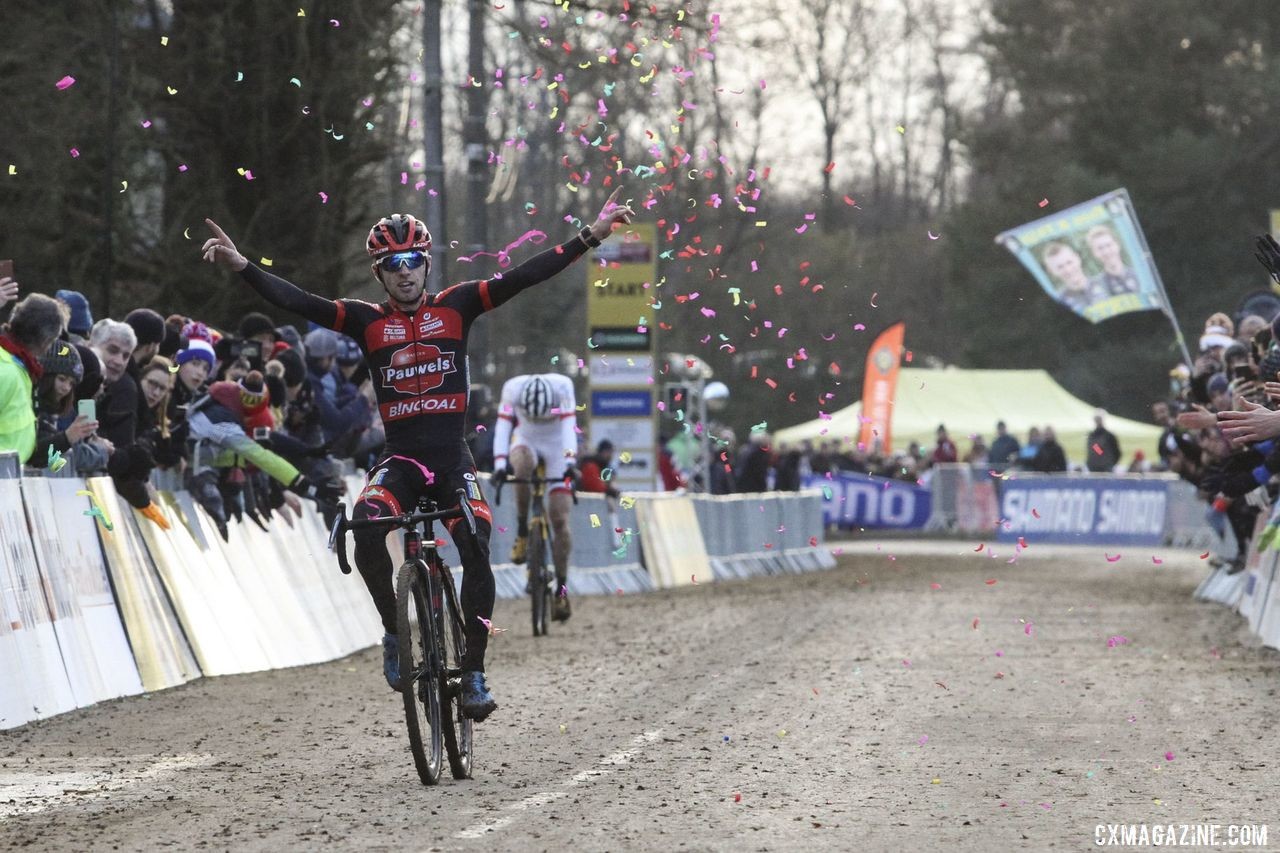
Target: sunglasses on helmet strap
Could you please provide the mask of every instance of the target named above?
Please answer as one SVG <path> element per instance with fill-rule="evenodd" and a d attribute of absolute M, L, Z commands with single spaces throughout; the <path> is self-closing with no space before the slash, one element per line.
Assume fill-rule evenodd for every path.
<path fill-rule="evenodd" d="M 422 266 L 427 262 L 428 254 L 418 251 L 410 251 L 391 254 L 378 261 L 378 265 L 383 271 L 392 272 L 402 269 L 414 270 Z"/>

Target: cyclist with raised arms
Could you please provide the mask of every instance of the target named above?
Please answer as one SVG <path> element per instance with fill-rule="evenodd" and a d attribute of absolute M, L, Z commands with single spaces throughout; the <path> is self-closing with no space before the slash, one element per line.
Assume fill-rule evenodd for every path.
<path fill-rule="evenodd" d="M 558 621 L 567 621 L 571 612 L 566 587 L 569 555 L 572 547 L 569 519 L 571 496 L 569 481 L 577 478 L 576 402 L 572 381 L 566 376 L 558 374 L 518 375 L 503 384 L 498 418 L 494 432 L 494 477 L 501 480 L 511 476 L 527 481 L 534 473 L 539 458 L 543 461 L 548 477 L 563 476 L 565 483 L 555 485 L 549 490 L 547 512 L 553 532 L 552 547 L 557 593 L 551 616 Z M 526 482 L 517 482 L 516 488 L 517 532 L 511 555 L 512 562 L 523 565 L 527 560 L 530 487 Z"/>
<path fill-rule="evenodd" d="M 219 226 L 206 219 L 213 236 L 202 245 L 204 259 L 240 273 L 253 289 L 271 303 L 357 340 L 369 366 L 386 435 L 384 454 L 370 472 L 353 512 L 354 520 L 412 512 L 420 496 L 429 496 L 443 507 L 450 506 L 459 487 L 466 491 L 478 525 L 473 537 L 464 523 L 448 525 L 464 567 L 461 602 L 467 635 L 460 694 L 463 713 L 480 722 L 497 707 L 484 679 L 484 659 L 495 592 L 488 551 L 492 517 L 477 482 L 472 458 L 463 438 L 469 383 L 466 351 L 469 328 L 479 316 L 554 275 L 609 236 L 615 225 L 630 222 L 635 213 L 626 204 L 618 204 L 615 190 L 593 223 L 568 240 L 491 279 L 462 282 L 433 295 L 424 292 L 432 239 L 424 224 L 404 213 L 386 217 L 374 225 L 366 239 L 372 272 L 385 289 L 388 299 L 378 305 L 355 299 L 332 300 L 307 292 L 249 262 Z M 384 625 L 384 673 L 391 688 L 399 690 L 398 649 L 392 563 L 383 532 L 371 528 L 356 534 L 355 560 Z"/>

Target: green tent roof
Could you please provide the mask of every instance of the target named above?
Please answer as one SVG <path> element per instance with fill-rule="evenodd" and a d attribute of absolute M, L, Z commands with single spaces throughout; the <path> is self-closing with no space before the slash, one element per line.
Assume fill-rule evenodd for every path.
<path fill-rule="evenodd" d="M 1093 428 L 1094 407 L 1071 395 L 1042 370 L 987 370 L 902 368 L 898 378 L 892 423 L 893 450 L 902 450 L 914 439 L 928 452 L 935 444 L 937 427 L 944 424 L 963 455 L 968 448 L 970 435 L 980 434 L 989 446 L 994 437 L 996 421 L 1002 420 L 1021 443 L 1025 443 L 1030 427 L 1052 426 L 1062 447 L 1073 462 L 1082 463 L 1086 457 L 1086 437 Z M 836 439 L 843 445 L 856 443 L 860 430 L 861 402 L 832 413 L 829 419 L 821 418 L 775 431 L 776 443 L 795 444 L 807 439 L 816 443 Z M 1154 459 L 1160 428 L 1108 414 L 1103 425 L 1118 437 L 1125 464 L 1131 460 L 1134 451 L 1141 448 L 1149 459 Z"/>

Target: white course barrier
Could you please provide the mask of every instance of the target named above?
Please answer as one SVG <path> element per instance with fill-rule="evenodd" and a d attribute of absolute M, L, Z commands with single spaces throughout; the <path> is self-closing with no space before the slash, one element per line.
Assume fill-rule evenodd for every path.
<path fill-rule="evenodd" d="M 248 522 L 231 525 L 225 543 L 186 491 L 159 491 L 159 504 L 170 525 L 168 531 L 141 516 L 116 494 L 110 478 L 0 478 L 0 730 L 108 699 L 167 688 L 203 676 L 242 673 L 332 660 L 375 644 L 383 629 L 358 573 L 343 576 L 327 546 L 327 529 L 309 502 L 300 518 L 274 517 L 267 532 Z M 571 594 L 614 594 L 766 573 L 804 571 L 832 566 L 835 558 L 817 545 L 823 526 L 818 492 L 728 497 L 647 495 L 628 496 L 613 514 L 601 495 L 582 495 L 571 516 L 574 544 L 569 586 Z M 503 562 L 515 533 L 514 498 L 509 491 L 495 511 L 492 551 L 500 596 L 523 597 L 525 569 Z M 349 505 L 363 483 L 358 477 L 348 477 Z M 443 555 L 455 568 L 459 562 L 450 542 Z M 16 472 L 0 454 L 0 474 Z"/>

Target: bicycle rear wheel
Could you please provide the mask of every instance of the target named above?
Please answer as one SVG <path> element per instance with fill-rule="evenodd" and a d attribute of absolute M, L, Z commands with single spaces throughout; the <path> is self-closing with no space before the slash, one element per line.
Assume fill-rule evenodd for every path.
<path fill-rule="evenodd" d="M 427 572 L 421 561 L 413 560 L 402 565 L 397 576 L 397 625 L 399 641 L 399 666 L 409 740 L 416 768 L 423 785 L 435 785 L 439 780 L 443 762 L 441 691 L 442 669 L 435 618 L 431 608 L 432 592 L 428 587 Z"/>
<path fill-rule="evenodd" d="M 447 704 L 442 716 L 444 741 L 452 775 L 456 779 L 471 778 L 473 762 L 473 723 L 462 713 L 459 677 L 465 646 L 464 624 L 450 573 L 442 562 L 440 576 L 445 605 L 442 609 L 442 645 L 446 682 L 443 689 Z"/>
<path fill-rule="evenodd" d="M 551 601 L 548 592 L 548 584 L 546 560 L 547 548 L 545 522 L 537 517 L 530 525 L 528 560 L 531 590 L 531 605 L 533 636 L 542 636 L 547 634 L 548 618 Z"/>

